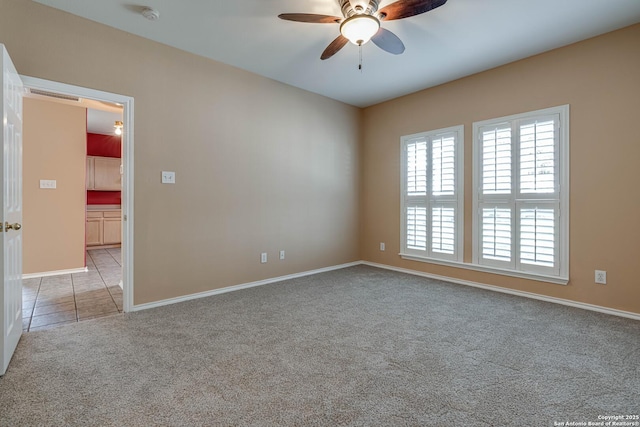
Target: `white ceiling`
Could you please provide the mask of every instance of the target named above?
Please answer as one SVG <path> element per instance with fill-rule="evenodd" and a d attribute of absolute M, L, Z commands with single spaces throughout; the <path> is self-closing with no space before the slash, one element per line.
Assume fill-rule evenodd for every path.
<path fill-rule="evenodd" d="M 330 59 L 321 62 L 320 55 L 327 45 L 339 35 L 339 26 L 335 24 L 312 24 L 284 21 L 277 18 L 279 13 L 313 13 L 341 16 L 337 0 L 140 0 L 140 5 L 132 5 L 131 0 L 34 0 L 41 3 L 153 40 L 225 63 L 356 106 L 363 107 L 443 83 L 636 23 L 640 21 L 640 0 L 449 0 L 445 5 L 430 12 L 401 20 L 384 22 L 382 26 L 400 36 L 406 47 L 405 53 L 397 56 L 384 52 L 371 42 L 363 46 L 363 71 L 358 71 L 358 48 L 350 43 Z M 160 11 L 160 19 L 154 22 L 146 20 L 139 13 L 144 5 Z M 380 9 L 392 1 L 381 0 Z"/>
<path fill-rule="evenodd" d="M 110 111 L 91 109 L 87 109 L 87 132 L 91 133 L 107 135 L 114 135 L 114 125 L 116 120 L 123 121 L 123 116 L 122 111 Z"/>

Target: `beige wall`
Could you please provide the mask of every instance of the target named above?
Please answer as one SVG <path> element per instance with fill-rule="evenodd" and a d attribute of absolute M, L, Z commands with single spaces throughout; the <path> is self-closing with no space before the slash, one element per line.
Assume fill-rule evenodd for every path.
<path fill-rule="evenodd" d="M 85 264 L 84 250 L 85 240 L 85 203 L 86 109 L 53 102 L 24 98 L 23 149 L 23 273 L 37 273 L 61 270 L 83 268 Z M 57 189 L 39 189 L 40 179 L 56 180 Z"/>
<path fill-rule="evenodd" d="M 640 112 L 640 24 L 624 29 L 365 109 L 363 120 L 364 141 L 362 155 L 363 177 L 361 199 L 361 255 L 365 260 L 447 276 L 640 313 L 640 276 L 637 269 L 640 256 L 640 166 L 640 139 L 636 125 Z M 472 189 L 472 122 L 570 103 L 570 283 L 566 286 L 512 278 L 400 259 L 400 136 L 462 124 L 465 128 L 465 261 L 470 262 L 472 239 L 471 221 Z M 606 270 L 608 282 L 605 286 L 594 284 L 594 269 Z M 385 253 L 378 250 L 379 241 L 388 244 Z"/>
<path fill-rule="evenodd" d="M 139 304 L 358 260 L 359 109 L 237 69 L 153 42 L 28 1 L 0 0 L 0 41 L 6 45 L 19 73 L 26 75 L 132 96 L 135 100 L 135 242 L 134 303 Z M 160 185 L 161 170 L 176 171 L 176 185 Z M 268 252 L 270 262 L 260 265 L 260 252 Z M 278 261 L 278 250 L 286 250 L 286 260 Z"/>

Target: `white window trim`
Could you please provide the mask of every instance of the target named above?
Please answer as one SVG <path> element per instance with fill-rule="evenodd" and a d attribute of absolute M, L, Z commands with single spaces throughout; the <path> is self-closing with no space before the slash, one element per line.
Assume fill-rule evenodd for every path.
<path fill-rule="evenodd" d="M 400 207 L 401 227 L 401 246 L 402 250 L 408 252 L 403 255 L 410 257 L 423 260 L 429 260 L 453 263 L 461 263 L 464 255 L 464 153 L 464 125 L 455 126 L 418 133 L 401 137 L 400 151 L 401 167 L 401 199 Z M 444 133 L 457 133 L 456 147 L 456 170 L 455 175 L 457 196 L 456 205 L 456 235 L 455 239 L 456 251 L 455 257 L 443 254 L 442 256 L 438 255 L 425 256 L 412 253 L 406 249 L 406 203 L 405 205 L 407 164 L 405 147 L 408 140 L 423 137 L 427 139 Z M 427 253 L 431 253 L 431 237 L 429 231 L 427 246 Z M 427 199 L 432 198 L 428 194 Z M 431 217 L 431 211 L 429 211 L 429 217 Z M 432 205 L 428 203 L 429 208 Z"/>
<path fill-rule="evenodd" d="M 478 122 L 473 122 L 473 184 L 472 227 L 472 243 L 473 253 L 472 262 L 473 270 L 490 272 L 498 274 L 504 274 L 516 277 L 521 277 L 561 284 L 566 284 L 569 280 L 569 150 L 570 143 L 569 136 L 569 104 L 555 107 Z M 558 234 L 559 272 L 558 276 L 539 273 L 508 269 L 479 264 L 479 209 L 481 203 L 479 199 L 480 178 L 480 170 L 478 161 L 480 157 L 479 146 L 477 142 L 478 132 L 481 127 L 500 122 L 524 119 L 534 116 L 553 115 L 559 115 L 560 121 L 559 142 L 559 155 L 558 166 L 560 171 L 559 178 L 560 191 L 559 198 L 559 229 Z M 514 211 L 514 218 L 518 213 Z"/>
<path fill-rule="evenodd" d="M 405 253 L 399 253 L 399 256 L 403 259 L 422 262 L 474 271 L 527 279 L 562 285 L 568 284 L 569 279 L 564 277 L 552 276 L 541 274 L 501 268 L 491 266 L 462 262 L 450 261 L 446 260 L 423 257 Z"/>

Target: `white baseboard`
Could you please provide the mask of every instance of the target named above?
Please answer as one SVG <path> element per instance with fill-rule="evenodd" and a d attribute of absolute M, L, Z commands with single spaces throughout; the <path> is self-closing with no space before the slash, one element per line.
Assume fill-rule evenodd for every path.
<path fill-rule="evenodd" d="M 133 305 L 132 311 L 137 311 L 149 309 L 177 303 L 211 296 L 234 291 L 293 279 L 321 273 L 350 267 L 362 264 L 361 260 L 355 262 L 349 263 L 312 270 L 258 281 L 221 288 L 203 292 L 147 303 L 137 305 Z"/>
<path fill-rule="evenodd" d="M 44 277 L 62 275 L 80 273 L 88 272 L 88 268 L 84 266 L 83 268 L 60 270 L 44 272 L 24 274 L 22 275 L 22 279 L 26 279 Z"/>
<path fill-rule="evenodd" d="M 459 279 L 428 273 L 381 264 L 366 261 L 362 261 L 361 264 L 404 273 L 435 279 L 478 288 L 519 296 L 544 301 L 587 310 L 599 312 L 616 316 L 628 318 L 636 320 L 640 320 L 640 314 L 591 304 L 578 302 L 570 300 L 542 295 L 529 292 L 521 291 Z"/>
<path fill-rule="evenodd" d="M 359 265 L 365 265 L 443 281 L 497 292 L 519 296 L 543 301 L 573 307 L 636 320 L 640 320 L 640 314 L 601 306 L 548 296 L 491 285 L 459 279 L 413 270 L 365 261 L 359 261 L 313 270 L 242 284 L 227 287 L 178 297 L 133 306 L 132 311 L 139 311 L 196 299 L 278 282 Z"/>

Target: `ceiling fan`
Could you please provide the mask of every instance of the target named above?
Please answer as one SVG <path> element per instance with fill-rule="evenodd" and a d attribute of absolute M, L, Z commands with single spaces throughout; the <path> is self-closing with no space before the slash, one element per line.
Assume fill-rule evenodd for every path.
<path fill-rule="evenodd" d="M 278 17 L 284 20 L 309 23 L 319 23 L 340 24 L 340 34 L 324 51 L 321 56 L 322 61 L 330 58 L 346 45 L 349 40 L 354 44 L 361 46 L 371 40 L 376 45 L 387 52 L 397 55 L 403 53 L 405 49 L 403 42 L 392 32 L 381 27 L 381 21 L 397 20 L 421 14 L 441 6 L 445 4 L 447 0 L 399 0 L 378 10 L 379 0 L 338 0 L 342 11 L 343 17 L 316 14 L 296 13 L 290 13 L 280 14 Z"/>

